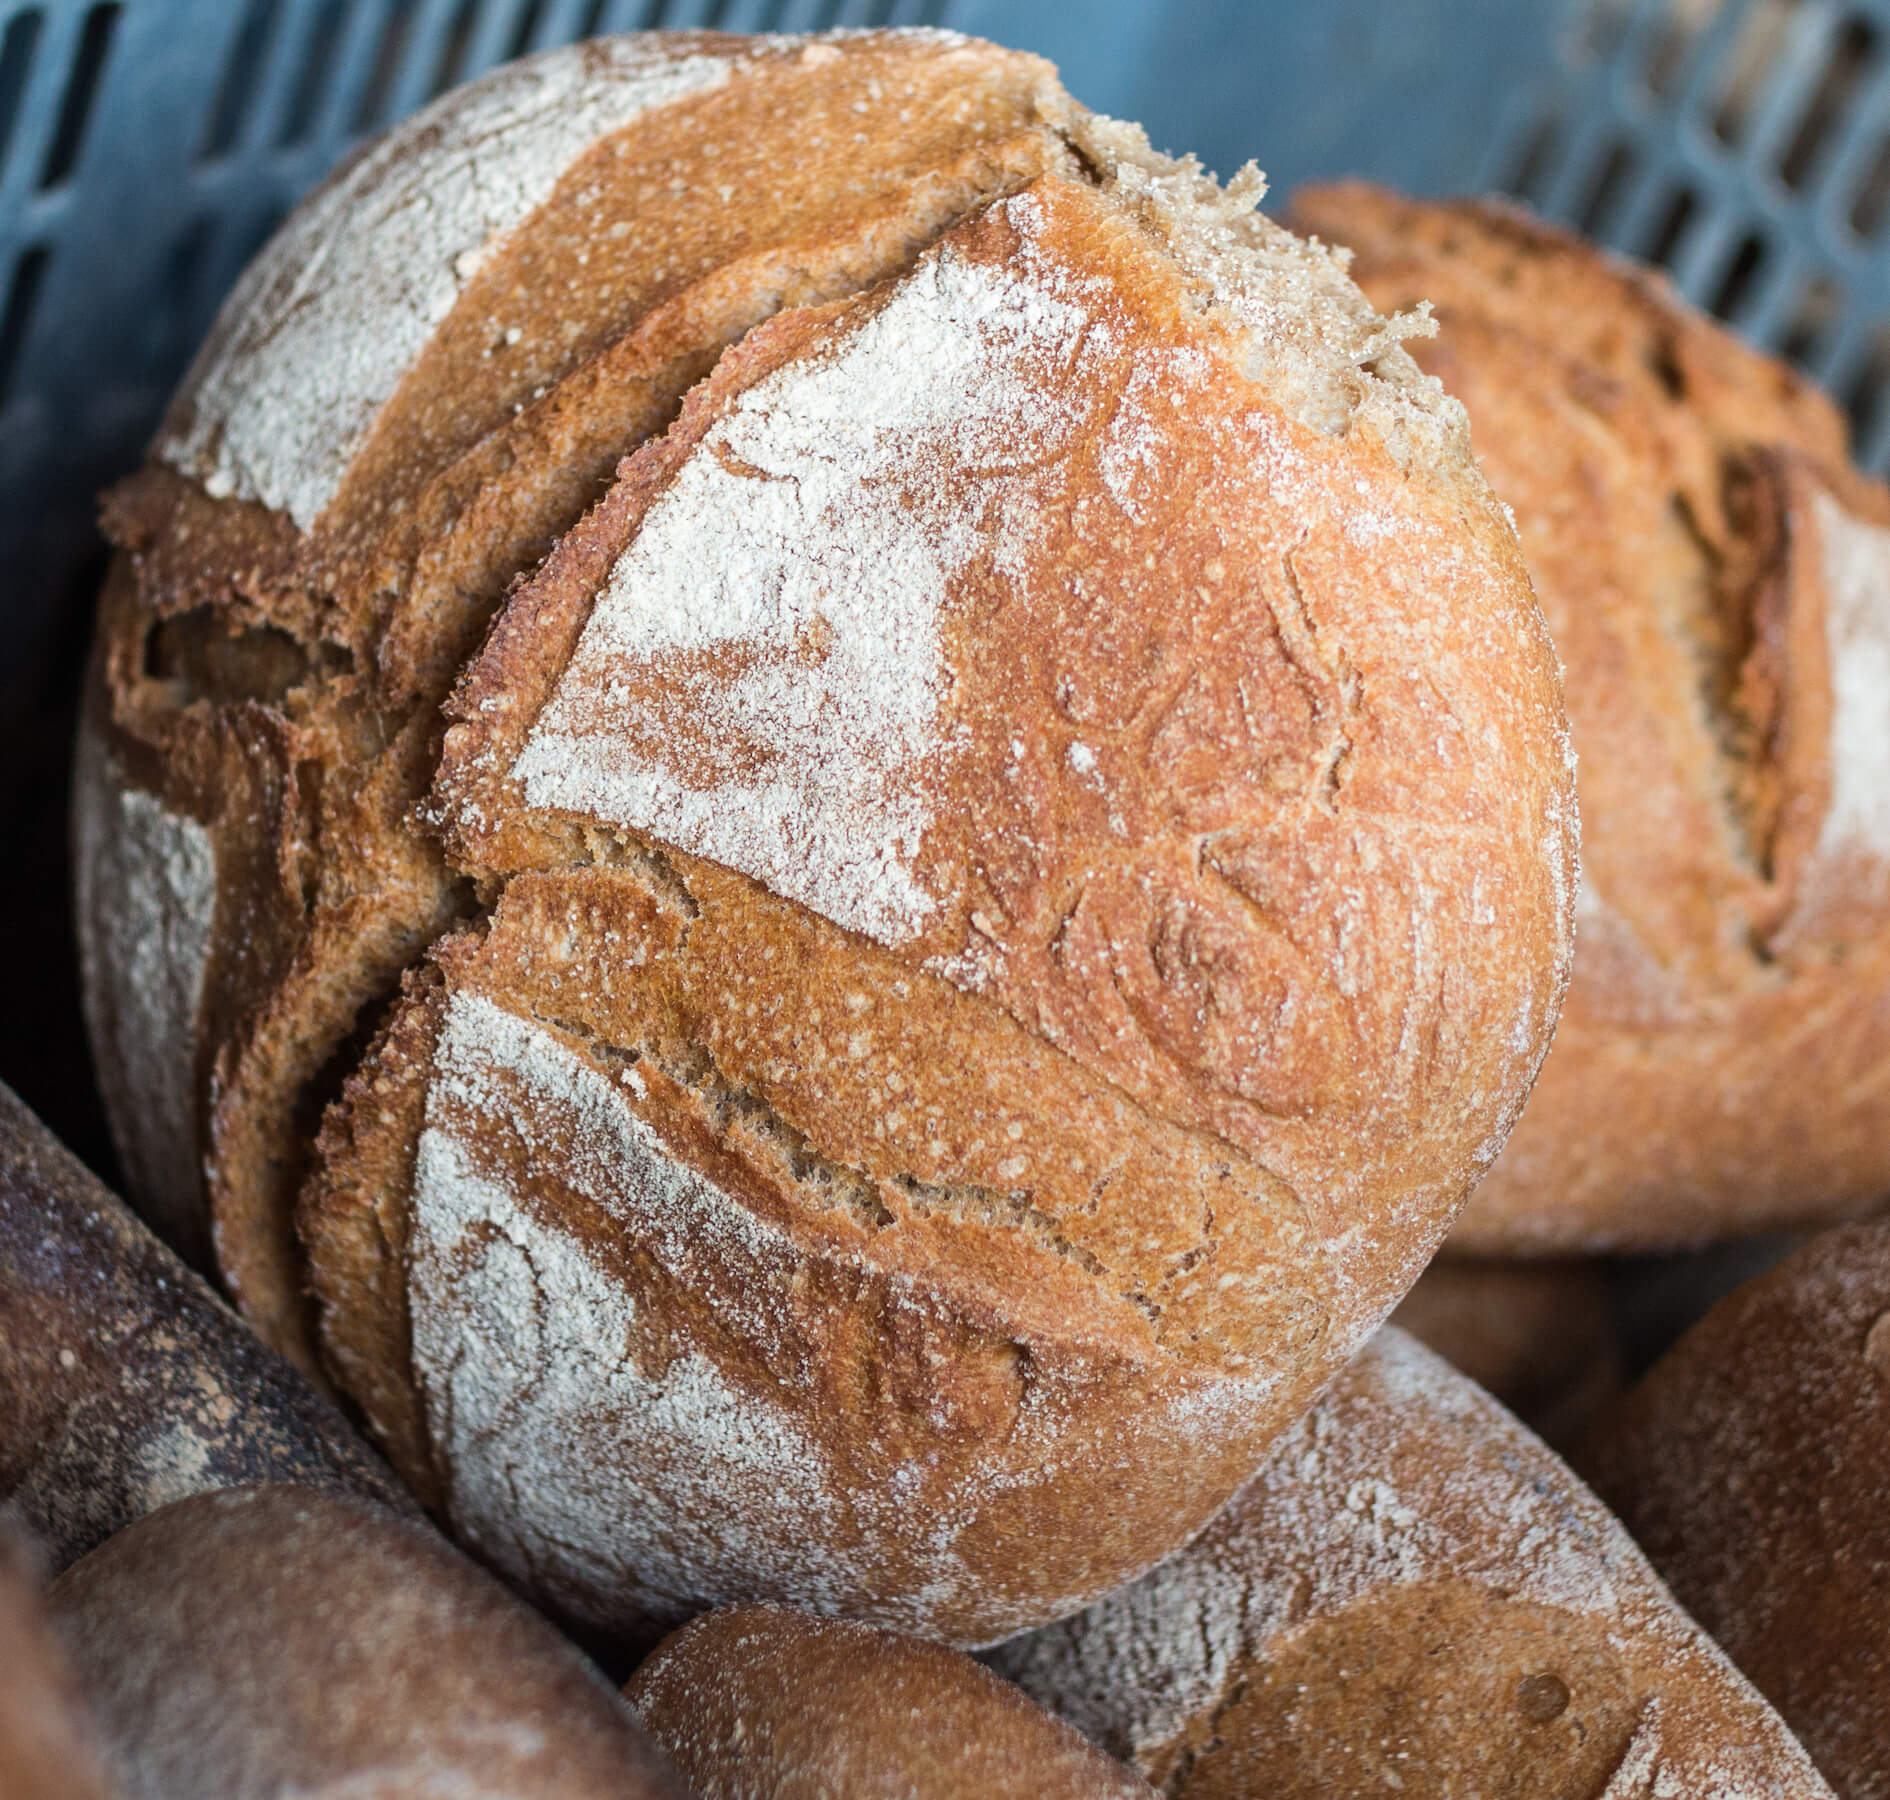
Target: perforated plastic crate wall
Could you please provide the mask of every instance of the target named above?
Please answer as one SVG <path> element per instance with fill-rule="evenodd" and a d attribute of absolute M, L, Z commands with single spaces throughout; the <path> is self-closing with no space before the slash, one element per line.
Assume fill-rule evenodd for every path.
<path fill-rule="evenodd" d="M 0 7 L 0 546 L 9 574 L 0 628 L 0 694 L 45 666 L 46 636 L 63 611 L 62 577 L 86 544 L 92 492 L 131 460 L 221 294 L 292 201 L 352 143 L 457 81 L 522 52 L 597 32 L 659 25 L 798 30 L 836 24 L 943 23 L 1047 52 L 1091 104 L 1148 121 L 1159 143 L 1196 148 L 1223 170 L 1256 155 L 1283 186 L 1313 175 L 1359 171 L 1424 192 L 1483 186 L 1514 191 L 1611 242 L 1669 265 L 1683 290 L 1813 369 L 1851 408 L 1866 462 L 1890 465 L 1890 0 L 1547 0 L 1313 0 L 1309 3 L 1001 4 L 987 0 L 47 0 Z"/>

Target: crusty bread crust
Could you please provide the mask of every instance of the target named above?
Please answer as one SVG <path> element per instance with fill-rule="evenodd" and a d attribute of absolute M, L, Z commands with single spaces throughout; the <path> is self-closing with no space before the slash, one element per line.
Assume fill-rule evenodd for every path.
<path fill-rule="evenodd" d="M 1075 1618 L 1002 1647 L 992 1664 L 1172 1796 L 1218 1800 L 1265 1794 L 1292 1800 L 1389 1789 L 1424 1800 L 1459 1794 L 1604 1795 L 1613 1800 L 1711 1794 L 1721 1800 L 1824 1800 L 1829 1791 L 1787 1728 L 1673 1600 L 1620 1526 L 1560 1461 L 1481 1390 L 1394 1326 L 1381 1333 L 1280 1443 L 1235 1503 L 1181 1556 Z"/>
<path fill-rule="evenodd" d="M 130 1525 L 62 1574 L 47 1592 L 47 1610 L 92 1709 L 115 1793 L 237 1800 L 263 1794 L 448 1796 L 468 1800 L 685 1800 L 683 1786 L 619 1699 L 577 1649 L 423 1524 L 351 1495 L 280 1486 L 243 1486 L 181 1500 Z"/>
<path fill-rule="evenodd" d="M 747 1796 L 900 1795 L 909 1800 L 977 1800 L 1023 1794 L 1050 1800 L 1152 1800 L 1147 1785 L 975 1661 L 942 1646 L 850 1623 L 760 1606 L 743 1606 L 702 1616 L 660 1644 L 624 1688 L 632 1708 L 702 1800 L 747 1800 Z"/>
<path fill-rule="evenodd" d="M 1452 1241 L 1470 1252 L 1653 1248 L 1823 1220 L 1880 1206 L 1890 1182 L 1890 729 L 1890 493 L 1849 469 L 1842 418 L 1807 382 L 1682 304 L 1662 282 L 1505 206 L 1410 202 L 1356 183 L 1299 194 L 1296 222 L 1354 251 L 1353 273 L 1380 306 L 1431 298 L 1442 330 L 1418 355 L 1471 410 L 1479 459 L 1510 506 L 1564 665 L 1586 827 L 1575 977 L 1551 1059 L 1506 1153 L 1475 1196 Z"/>
<path fill-rule="evenodd" d="M 1883 1501 L 1890 1490 L 1890 1225 L 1845 1226 L 1822 1234 L 1775 1269 L 1737 1289 L 1682 1338 L 1619 1407 L 1599 1420 L 1582 1454 L 1582 1466 L 1686 1605 L 1781 1713 L 1846 1800 L 1875 1800 L 1890 1791 L 1890 1526 Z"/>
<path fill-rule="evenodd" d="M 112 728 L 153 748 L 219 728 L 284 639 L 302 657 L 255 708 L 294 734 L 297 875 L 289 960 L 234 993 L 222 984 L 223 894 L 205 988 L 206 1140 L 219 1256 L 246 1308 L 290 1342 L 312 1286 L 326 1358 L 406 1475 L 481 1553 L 566 1615 L 631 1632 L 737 1597 L 776 1597 L 975 1644 L 1075 1607 L 1185 1540 L 1410 1282 L 1509 1128 L 1547 1041 L 1567 968 L 1575 827 L 1554 663 L 1507 524 L 1469 460 L 1461 417 L 1329 260 L 1253 214 L 1254 179 L 1225 190 L 1067 100 L 1041 63 L 943 35 L 870 35 L 753 46 L 690 38 L 661 54 L 725 57 L 730 72 L 601 139 L 473 274 L 306 529 L 164 465 L 121 494 L 113 519 L 133 558 L 107 629 Z M 524 304 L 560 359 L 541 394 L 494 373 Z M 216 594 L 235 568 L 267 631 Z M 788 114 L 805 155 L 780 174 Z"/>
<path fill-rule="evenodd" d="M 194 1493 L 259 1481 L 342 1489 L 413 1511 L 405 1491 L 329 1402 L 250 1331 L 4 1088 L 0 1086 L 0 1524 L 25 1529 L 54 1575 L 144 1513 Z"/>

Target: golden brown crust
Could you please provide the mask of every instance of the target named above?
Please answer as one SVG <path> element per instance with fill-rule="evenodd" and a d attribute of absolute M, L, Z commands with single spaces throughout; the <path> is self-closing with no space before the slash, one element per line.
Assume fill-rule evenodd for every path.
<path fill-rule="evenodd" d="M 1835 1787 L 1851 1800 L 1890 1793 L 1890 1727 L 1882 1701 L 1890 1680 L 1890 1530 L 1883 1501 L 1890 1488 L 1890 1226 L 1861 1224 L 1825 1232 L 1778 1267 L 1735 1291 L 1677 1343 L 1620 1406 L 1596 1423 L 1582 1465 L 1682 1601 L 1782 1713 Z"/>
<path fill-rule="evenodd" d="M 1890 649 L 1890 495 L 1849 469 L 1842 418 L 1807 382 L 1683 306 L 1660 281 L 1505 206 L 1410 202 L 1357 183 L 1299 194 L 1296 221 L 1355 252 L 1354 275 L 1382 307 L 1431 298 L 1441 330 L 1418 359 L 1470 408 L 1478 457 L 1515 519 L 1565 669 L 1584 824 L 1581 950 L 1554 1052 L 1503 1158 L 1474 1198 L 1452 1241 L 1470 1253 L 1659 1247 L 1829 1218 L 1876 1205 L 1890 1180 L 1890 1015 L 1874 999 L 1890 979 L 1890 840 L 1884 832 L 1885 732 L 1867 717 Z"/>
<path fill-rule="evenodd" d="M 469 1800 L 680 1800 L 684 1789 L 627 1710 L 575 1648 L 423 1525 L 356 1498 L 282 1487 L 239 1487 L 178 1502 L 131 1525 L 65 1572 L 47 1593 L 47 1610 L 90 1703 L 108 1764 L 123 1792 L 223 1799 L 267 1793 L 449 1794 Z"/>
<path fill-rule="evenodd" d="M 1025 1794 L 1053 1800 L 1150 1800 L 1147 1785 L 967 1656 L 945 1648 L 861 1626 L 767 1607 L 743 1606 L 703 1616 L 665 1640 L 625 1686 L 632 1709 L 703 1800 L 807 1800 L 835 1794 L 901 1794 L 913 1800 L 983 1800 Z"/>
<path fill-rule="evenodd" d="M 1601 1264 L 1580 1262 L 1496 1263 L 1446 1256 L 1432 1262 L 1392 1315 L 1392 1320 L 1494 1396 L 1553 1447 L 1564 1452 L 1623 1385 L 1623 1360 Z"/>
<path fill-rule="evenodd" d="M 621 456 L 662 425 L 723 348 L 769 312 L 858 288 L 902 264 L 949 219 L 1066 153 L 1041 125 L 1036 96 L 1051 76 L 1039 60 L 922 32 L 830 45 L 679 34 L 654 38 L 657 58 L 729 57 L 730 84 L 697 99 L 649 111 L 591 148 L 476 276 L 388 404 L 311 532 L 254 503 L 215 498 L 158 462 L 113 494 L 105 522 L 124 554 L 101 611 L 102 693 L 87 726 L 114 763 L 114 784 L 146 791 L 210 829 L 221 898 L 198 1022 L 198 1118 L 220 1271 L 264 1336 L 316 1366 L 289 1215 L 316 1125 L 304 1097 L 339 1084 L 331 1069 L 428 943 L 465 911 L 468 897 L 410 815 L 431 780 L 440 732 L 436 707 L 509 582 L 585 511 Z M 91 1007 L 110 1094 L 114 1062 L 133 1059 L 101 997 Z M 785 157 L 751 125 L 791 116 L 798 153 Z M 184 1201 L 137 1193 L 185 1232 L 202 1232 Z M 874 157 L 857 157 L 862 105 L 872 121 Z M 136 1112 L 118 1107 L 118 1136 L 136 1143 Z M 432 144 L 423 125 L 404 154 L 422 160 Z M 186 395 L 171 430 L 189 424 Z"/>
<path fill-rule="evenodd" d="M 629 1631 L 732 1597 L 783 1597 L 977 1643 L 1079 1604 L 1185 1539 L 1412 1278 L 1508 1129 L 1545 1044 L 1566 973 L 1574 824 L 1553 661 L 1510 532 L 1467 456 L 1460 419 L 1330 262 L 1255 215 L 1252 180 L 1222 189 L 1062 97 L 1042 63 L 933 33 L 752 46 L 692 37 L 578 51 L 491 82 L 342 174 L 270 253 L 116 519 L 130 558 L 106 641 L 120 780 L 254 716 L 276 731 L 244 838 L 211 820 L 219 899 L 199 1018 L 218 1258 L 250 1313 L 307 1355 L 301 1281 L 319 1297 L 323 1351 L 408 1477 L 506 1574 L 570 1616 Z M 598 140 L 460 284 L 332 483 L 301 441 L 256 440 L 260 393 L 292 420 L 334 371 L 273 367 L 252 341 L 303 331 L 322 301 L 276 318 L 298 242 L 389 167 L 456 217 L 455 131 L 527 130 L 503 107 L 574 75 L 571 104 L 659 89 L 667 98 Z M 225 863 L 272 922 L 240 987 Z M 416 328 L 406 293 L 377 304 L 391 335 Z M 785 164 L 773 135 L 788 110 L 803 154 Z"/>
<path fill-rule="evenodd" d="M 1645 1800 L 1664 1794 L 1711 1794 L 1723 1800 L 1822 1800 L 1829 1792 L 1786 1727 L 1676 1604 L 1616 1521 L 1553 1455 L 1480 1390 L 1401 1332 L 1387 1328 L 1346 1370 L 1213 1526 L 1173 1561 L 1079 1616 L 1001 1648 L 992 1664 L 1171 1795 L 1207 1800 L 1380 1791 L 1431 1797 L 1470 1793 Z"/>

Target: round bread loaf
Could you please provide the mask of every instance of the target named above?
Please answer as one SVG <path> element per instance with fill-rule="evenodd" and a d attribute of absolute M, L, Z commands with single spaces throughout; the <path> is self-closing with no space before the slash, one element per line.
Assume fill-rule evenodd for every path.
<path fill-rule="evenodd" d="M 1782 1713 L 1844 1800 L 1883 1800 L 1890 1795 L 1890 1302 L 1890 1225 L 1835 1228 L 1723 1300 L 1662 1359 L 1623 1403 L 1600 1421 L 1583 1451 L 1584 1468 L 1682 1601 Z"/>
<path fill-rule="evenodd" d="M 426 1528 L 350 1495 L 284 1487 L 247 1487 L 181 1500 L 127 1527 L 54 1581 L 46 1606 L 97 1723 L 115 1792 L 141 1800 L 249 1800 L 272 1794 L 307 1800 L 606 1800 L 684 1800 L 685 1789 L 599 1674 L 571 1644 Z"/>
<path fill-rule="evenodd" d="M 1152 1800 L 1146 1784 L 969 1657 L 951 1649 L 863 1626 L 764 1606 L 743 1606 L 705 1615 L 663 1641 L 624 1689 L 634 1711 L 702 1800 L 820 1800 L 829 1796 L 902 1796 L 906 1800 L 979 1800 L 1026 1795 L 1046 1800 Z"/>
<path fill-rule="evenodd" d="M 17 1538 L 0 1531 L 0 1795 L 6 1800 L 104 1800 L 107 1793 L 91 1729 L 70 1671 L 42 1616 L 31 1558 Z"/>
<path fill-rule="evenodd" d="M 804 40 L 627 38 L 533 60 L 448 98 L 355 162 L 293 218 L 234 297 L 143 473 L 119 492 L 79 816 L 95 1024 L 148 1172 L 202 1155 L 219 1266 L 264 1333 L 308 1353 L 305 1287 L 320 1301 L 320 1349 L 406 1477 L 479 1553 L 566 1618 L 632 1635 L 736 1598 L 786 1600 L 964 1643 L 990 1641 L 1078 1606 L 1184 1542 L 1417 1274 L 1519 1109 L 1556 1013 L 1569 947 L 1574 822 L 1554 663 L 1509 527 L 1469 458 L 1463 420 L 1331 261 L 1256 215 L 1257 175 L 1224 189 L 1069 101 L 1039 60 L 923 31 Z M 110 946 L 172 920 L 191 943 L 174 1020 Z M 195 1071 L 170 1113 L 131 1108 L 147 1067 Z"/>
<path fill-rule="evenodd" d="M 1620 1391 L 1624 1373 L 1622 1348 L 1611 1314 L 1608 1287 L 1598 1264 L 1587 1262 L 1502 1263 L 1446 1257 L 1431 1263 L 1393 1314 L 1391 1322 L 1426 1344 L 1491 1394 L 1554 1448 L 1567 1450 L 1602 1407 Z"/>
<path fill-rule="evenodd" d="M 334 1409 L 299 1373 L 266 1347 L 36 1120 L 10 1091 L 0 1085 L 0 1519 L 23 1526 L 56 1573 L 144 1513 L 192 1494 L 261 1481 L 340 1487 L 410 1510 L 412 1499 Z"/>
<path fill-rule="evenodd" d="M 992 1664 L 1107 1750 L 1139 1766 L 1164 1793 L 1193 1800 L 1323 1800 L 1324 1796 L 1395 1792 L 1407 1800 L 1498 1794 L 1537 1800 L 1812 1799 L 1829 1791 L 1782 1722 L 1674 1602 L 1621 1527 L 1554 1455 L 1476 1386 L 1396 1328 L 1386 1329 L 1363 1351 L 1221 1517 L 1180 1556 L 1078 1616 L 1001 1648 Z"/>
<path fill-rule="evenodd" d="M 1585 830 L 1575 974 L 1553 1053 L 1513 1139 L 1457 1226 L 1453 1246 L 1475 1252 L 1668 1247 L 1835 1217 L 1880 1205 L 1890 1189 L 1890 584 L 1890 494 L 1849 469 L 1842 416 L 1805 381 L 1680 302 L 1660 279 L 1498 203 L 1427 204 L 1350 183 L 1297 195 L 1295 221 L 1354 252 L 1353 274 L 1381 307 L 1433 299 L 1442 331 L 1418 356 L 1470 410 L 1481 464 L 1514 516 L 1564 666 Z"/>

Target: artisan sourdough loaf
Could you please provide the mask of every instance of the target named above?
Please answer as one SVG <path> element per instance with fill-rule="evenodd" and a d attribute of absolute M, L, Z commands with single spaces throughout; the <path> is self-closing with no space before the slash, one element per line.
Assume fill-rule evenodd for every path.
<path fill-rule="evenodd" d="M 762 1606 L 741 1606 L 701 1616 L 661 1643 L 625 1687 L 632 1708 L 701 1800 L 823 1800 L 830 1796 L 901 1796 L 903 1800 L 1153 1800 L 1146 1783 L 972 1659 L 952 1649 L 852 1623 Z"/>
<path fill-rule="evenodd" d="M 1297 195 L 1296 223 L 1354 251 L 1353 274 L 1381 307 L 1432 299 L 1442 330 L 1418 357 L 1470 410 L 1479 460 L 1510 507 L 1565 668 L 1585 831 L 1575 976 L 1552 1056 L 1509 1147 L 1470 1205 L 1452 1243 L 1476 1252 L 1659 1247 L 1829 1219 L 1877 1206 L 1890 1191 L 1890 634 L 1890 494 L 1850 469 L 1841 415 L 1801 378 L 1687 307 L 1658 279 L 1501 204 L 1423 204 L 1350 183 Z"/>
<path fill-rule="evenodd" d="M 346 168 L 287 225 L 233 299 L 142 474 L 118 490 L 79 813 L 93 1018 L 128 1157 L 168 1217 L 204 1220 L 232 1292 L 267 1336 L 332 1372 L 410 1482 L 484 1558 L 568 1619 L 635 1636 L 730 1599 L 775 1599 L 977 1644 L 1077 1607 L 1186 1540 L 1411 1282 L 1506 1135 L 1549 1037 L 1569 956 L 1575 824 L 1555 665 L 1510 528 L 1468 456 L 1464 420 L 1329 257 L 1256 216 L 1257 176 L 1225 189 L 1067 99 L 1046 64 L 945 33 L 793 39 L 614 39 L 519 65 L 438 104 Z"/>
<path fill-rule="evenodd" d="M 1835 1228 L 1723 1300 L 1661 1359 L 1623 1404 L 1599 1421 L 1583 1451 L 1582 1465 L 1678 1596 L 1781 1712 L 1844 1800 L 1884 1800 L 1890 1793 L 1890 1427 L 1890 1225 Z"/>
<path fill-rule="evenodd" d="M 1163 1793 L 1191 1800 L 1303 1799 L 1394 1792 L 1409 1800 L 1506 1795 L 1538 1800 L 1818 1800 L 1830 1792 L 1788 1729 L 1669 1595 L 1620 1525 L 1553 1454 L 1482 1391 L 1396 1327 L 1386 1327 L 1285 1437 L 1237 1500 L 1183 1554 L 1078 1616 L 1002 1647 L 992 1663 L 1109 1752 L 1137 1764 Z"/>

